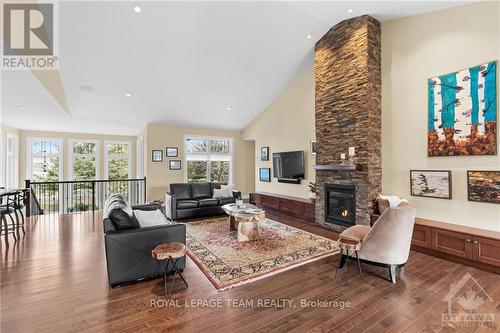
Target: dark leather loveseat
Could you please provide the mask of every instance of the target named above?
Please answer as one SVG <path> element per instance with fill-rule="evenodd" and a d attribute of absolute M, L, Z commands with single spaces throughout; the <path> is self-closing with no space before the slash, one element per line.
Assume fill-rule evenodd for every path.
<path fill-rule="evenodd" d="M 186 225 L 177 223 L 151 227 L 122 230 L 117 230 L 109 218 L 105 218 L 103 222 L 104 231 L 106 259 L 109 285 L 112 287 L 128 282 L 158 277 L 163 275 L 162 265 L 151 256 L 151 251 L 158 245 L 162 243 L 178 242 L 186 244 Z M 132 209 L 137 210 L 155 210 L 160 209 L 160 204 L 146 204 L 148 205 L 133 206 Z M 186 258 L 184 257 L 179 259 L 177 266 L 181 271 L 185 266 Z"/>
<path fill-rule="evenodd" d="M 220 189 L 223 184 L 214 182 L 209 183 L 178 183 L 170 184 L 170 190 L 167 194 L 165 203 L 166 215 L 169 219 L 173 221 L 192 218 L 202 217 L 225 214 L 221 207 L 226 204 L 233 203 L 240 192 L 233 191 L 232 196 L 221 198 L 213 198 L 214 189 Z"/>

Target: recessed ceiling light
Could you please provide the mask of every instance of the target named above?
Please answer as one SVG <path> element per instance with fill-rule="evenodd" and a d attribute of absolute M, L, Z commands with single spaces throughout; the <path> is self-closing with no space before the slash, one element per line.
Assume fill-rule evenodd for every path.
<path fill-rule="evenodd" d="M 353 13 L 354 11 L 354 9 L 352 8 L 350 8 L 346 11 L 349 13 Z"/>
<path fill-rule="evenodd" d="M 233 109 L 231 107 L 227 107 L 227 111 L 231 111 Z"/>
<path fill-rule="evenodd" d="M 24 110 L 25 108 L 25 106 L 20 105 L 16 107 L 20 110 Z"/>
<path fill-rule="evenodd" d="M 134 11 L 137 13 L 141 13 L 142 9 L 141 11 L 141 7 L 137 6 L 134 6 Z"/>
<path fill-rule="evenodd" d="M 312 37 L 311 33 L 310 35 L 309 33 L 306 37 L 308 38 L 306 39 L 311 39 Z"/>
<path fill-rule="evenodd" d="M 85 92 L 92 92 L 93 90 L 93 88 L 91 86 L 87 85 L 81 85 L 80 87 L 80 91 L 81 90 Z"/>
<path fill-rule="evenodd" d="M 125 94 L 126 97 L 131 97 L 132 95 L 132 93 L 128 92 L 126 93 Z"/>

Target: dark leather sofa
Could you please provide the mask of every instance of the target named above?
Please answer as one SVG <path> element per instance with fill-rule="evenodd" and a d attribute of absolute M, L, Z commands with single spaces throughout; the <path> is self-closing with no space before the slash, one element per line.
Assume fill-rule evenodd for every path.
<path fill-rule="evenodd" d="M 106 218 L 103 222 L 105 242 L 105 248 L 109 286 L 113 287 L 128 282 L 153 278 L 163 276 L 162 265 L 151 256 L 151 251 L 158 245 L 162 243 L 178 242 L 186 244 L 186 226 L 178 223 L 152 227 L 123 230 L 121 231 L 116 229 L 110 219 Z M 148 205 L 133 206 L 133 210 L 155 210 L 160 209 L 160 204 L 146 204 Z M 177 266 L 181 271 L 185 266 L 186 258 L 184 257 L 179 259 Z"/>
<path fill-rule="evenodd" d="M 165 207 L 167 217 L 172 221 L 225 214 L 221 206 L 235 202 L 235 198 L 241 193 L 237 191 L 233 191 L 233 195 L 225 198 L 220 198 L 214 199 L 213 196 L 214 189 L 220 189 L 223 184 L 214 182 L 209 183 L 178 183 L 170 184 L 170 190 L 166 196 Z"/>

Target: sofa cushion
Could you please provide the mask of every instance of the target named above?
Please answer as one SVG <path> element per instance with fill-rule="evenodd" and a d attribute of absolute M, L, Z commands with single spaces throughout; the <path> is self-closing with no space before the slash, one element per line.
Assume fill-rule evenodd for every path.
<path fill-rule="evenodd" d="M 215 206 L 219 206 L 219 200 L 217 199 L 200 199 L 199 201 L 198 199 L 199 207 L 206 207 Z"/>
<path fill-rule="evenodd" d="M 357 225 L 350 227 L 342 232 L 339 236 L 339 240 L 345 239 L 346 240 L 358 242 L 362 242 L 365 236 L 370 232 L 371 228 L 370 226 L 364 225 Z"/>
<path fill-rule="evenodd" d="M 170 184 L 170 194 L 176 196 L 177 201 L 178 200 L 185 200 L 192 199 L 191 186 L 191 184 L 179 183 L 175 184 Z"/>
<path fill-rule="evenodd" d="M 197 208 L 198 206 L 198 201 L 194 200 L 179 200 L 181 201 L 177 201 L 177 209 L 182 209 Z"/>
<path fill-rule="evenodd" d="M 200 199 L 211 198 L 211 187 L 209 183 L 203 183 L 201 184 L 191 184 L 191 188 L 192 198 L 195 199 Z"/>
<path fill-rule="evenodd" d="M 217 199 L 219 200 L 219 205 L 224 205 L 229 204 L 237 202 L 236 201 L 234 197 L 223 197 L 225 198 L 221 198 Z"/>
<path fill-rule="evenodd" d="M 136 218 L 133 214 L 130 217 L 127 212 L 120 208 L 116 208 L 109 211 L 108 215 L 116 230 L 121 230 L 136 229 L 140 227 Z"/>

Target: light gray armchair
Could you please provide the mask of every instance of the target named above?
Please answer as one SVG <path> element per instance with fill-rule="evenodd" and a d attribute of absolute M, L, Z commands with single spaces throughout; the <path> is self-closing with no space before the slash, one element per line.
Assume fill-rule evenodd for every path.
<path fill-rule="evenodd" d="M 403 266 L 407 261 L 409 256 L 412 236 L 415 219 L 416 209 L 407 202 L 402 202 L 396 207 L 388 208 L 374 224 L 371 228 L 364 225 L 357 225 L 349 228 L 340 234 L 339 240 L 356 241 L 361 243 L 360 249 L 357 253 L 361 262 L 379 266 L 388 267 L 390 279 L 394 284 L 396 281 L 396 268 Z M 347 258 L 347 254 L 342 254 L 342 258 L 340 259 L 339 268 L 343 267 Z"/>

